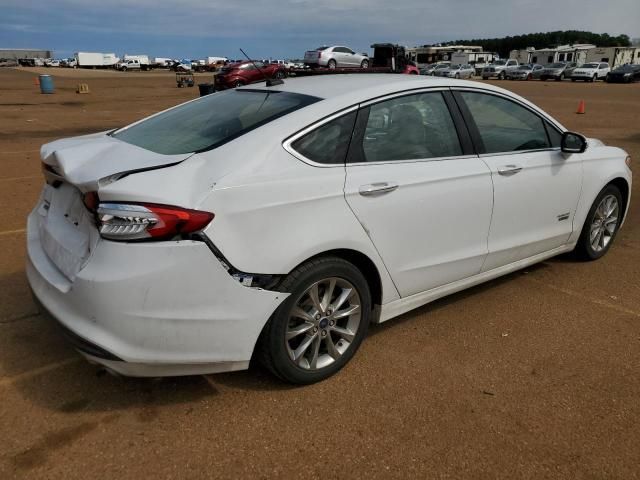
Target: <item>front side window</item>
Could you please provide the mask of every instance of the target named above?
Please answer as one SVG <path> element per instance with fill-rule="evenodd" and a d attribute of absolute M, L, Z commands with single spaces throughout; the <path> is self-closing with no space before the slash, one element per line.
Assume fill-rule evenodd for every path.
<path fill-rule="evenodd" d="M 484 146 L 485 153 L 496 153 L 549 148 L 550 145 L 542 119 L 537 115 L 524 107 L 514 102 L 498 96 L 488 94 L 471 92 L 460 92 L 461 95 L 473 118 Z"/>
<path fill-rule="evenodd" d="M 215 148 L 267 123 L 320 100 L 316 97 L 285 92 L 257 90 L 229 90 L 204 97 L 168 110 L 134 125 L 120 129 L 110 135 L 114 138 L 160 154 L 171 155 L 205 151 Z"/>
<path fill-rule="evenodd" d="M 445 101 L 440 92 L 430 92 L 398 97 L 372 105 L 368 109 L 368 117 L 361 145 L 356 146 L 360 151 L 354 151 L 354 161 L 379 162 L 435 158 L 463 155 L 456 129 Z M 367 114 L 366 108 L 360 114 Z"/>
<path fill-rule="evenodd" d="M 330 164 L 344 164 L 356 117 L 356 112 L 354 111 L 326 123 L 315 129 L 291 143 L 291 147 L 296 151 L 305 157 L 317 163 Z"/>

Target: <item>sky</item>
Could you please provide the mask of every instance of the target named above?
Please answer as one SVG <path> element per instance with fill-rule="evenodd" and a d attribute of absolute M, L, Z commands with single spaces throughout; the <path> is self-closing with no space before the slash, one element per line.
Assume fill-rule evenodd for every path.
<path fill-rule="evenodd" d="M 61 0 L 0 0 L 0 48 L 31 48 L 52 49 L 57 58 L 68 57 L 79 51 L 95 51 L 118 54 L 145 54 L 156 57 L 197 58 L 208 56 L 240 57 L 239 47 L 255 58 L 301 58 L 306 50 L 322 45 L 346 45 L 360 52 L 370 52 L 370 44 L 378 42 L 391 42 L 409 46 L 428 44 L 459 39 L 486 38 L 559 30 L 584 30 L 614 35 L 627 34 L 632 37 L 640 37 L 640 0 L 253 0 Z"/>

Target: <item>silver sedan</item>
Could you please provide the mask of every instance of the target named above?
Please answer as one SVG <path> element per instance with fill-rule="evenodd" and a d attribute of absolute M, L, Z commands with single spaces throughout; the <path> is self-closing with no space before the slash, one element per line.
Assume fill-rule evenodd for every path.
<path fill-rule="evenodd" d="M 326 67 L 332 69 L 342 67 L 352 67 L 369 68 L 369 58 L 367 54 L 359 54 L 347 47 L 341 46 L 324 46 L 316 49 L 305 52 L 304 61 L 305 65 L 312 67 Z"/>
<path fill-rule="evenodd" d="M 451 66 L 446 69 L 444 69 L 437 73 L 440 76 L 454 78 L 470 78 L 475 74 L 475 69 L 471 65 L 467 64 L 461 64 L 457 65 Z"/>

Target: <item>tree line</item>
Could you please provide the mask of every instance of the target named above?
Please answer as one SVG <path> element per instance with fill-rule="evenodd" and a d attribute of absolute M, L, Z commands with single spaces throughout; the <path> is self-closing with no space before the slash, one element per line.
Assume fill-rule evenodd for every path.
<path fill-rule="evenodd" d="M 571 30 L 567 31 L 558 31 L 542 33 L 532 33 L 523 35 L 511 36 L 500 38 L 460 40 L 444 43 L 441 45 L 475 45 L 482 46 L 484 51 L 496 52 L 502 57 L 508 57 L 510 50 L 523 49 L 529 47 L 533 47 L 539 49 L 569 44 L 577 44 L 582 43 L 589 44 L 593 44 L 599 47 L 626 46 L 630 46 L 631 42 L 629 36 L 624 34 L 616 36 L 612 36 L 606 33 L 602 34 L 584 31 Z"/>

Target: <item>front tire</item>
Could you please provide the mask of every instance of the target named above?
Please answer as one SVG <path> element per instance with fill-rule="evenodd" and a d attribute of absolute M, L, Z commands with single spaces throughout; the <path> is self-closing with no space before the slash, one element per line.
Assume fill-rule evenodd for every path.
<path fill-rule="evenodd" d="M 364 275 L 352 264 L 338 257 L 323 257 L 306 263 L 297 268 L 284 279 L 277 290 L 290 293 L 289 297 L 276 309 L 261 333 L 258 350 L 260 362 L 282 380 L 295 384 L 311 384 L 325 379 L 339 371 L 353 356 L 366 335 L 371 315 L 371 295 Z"/>
<path fill-rule="evenodd" d="M 500 80 L 504 80 L 506 75 L 505 72 L 501 72 L 498 76 L 499 81 Z"/>
<path fill-rule="evenodd" d="M 586 218 L 580 237 L 576 246 L 575 252 L 578 257 L 587 260 L 595 260 L 605 255 L 610 248 L 618 232 L 621 220 L 624 213 L 622 196 L 620 190 L 614 185 L 609 184 L 598 195 L 592 205 Z"/>
<path fill-rule="evenodd" d="M 363 60 L 361 63 L 361 68 L 363 69 L 367 69 L 369 66 L 369 61 L 367 60 Z"/>

